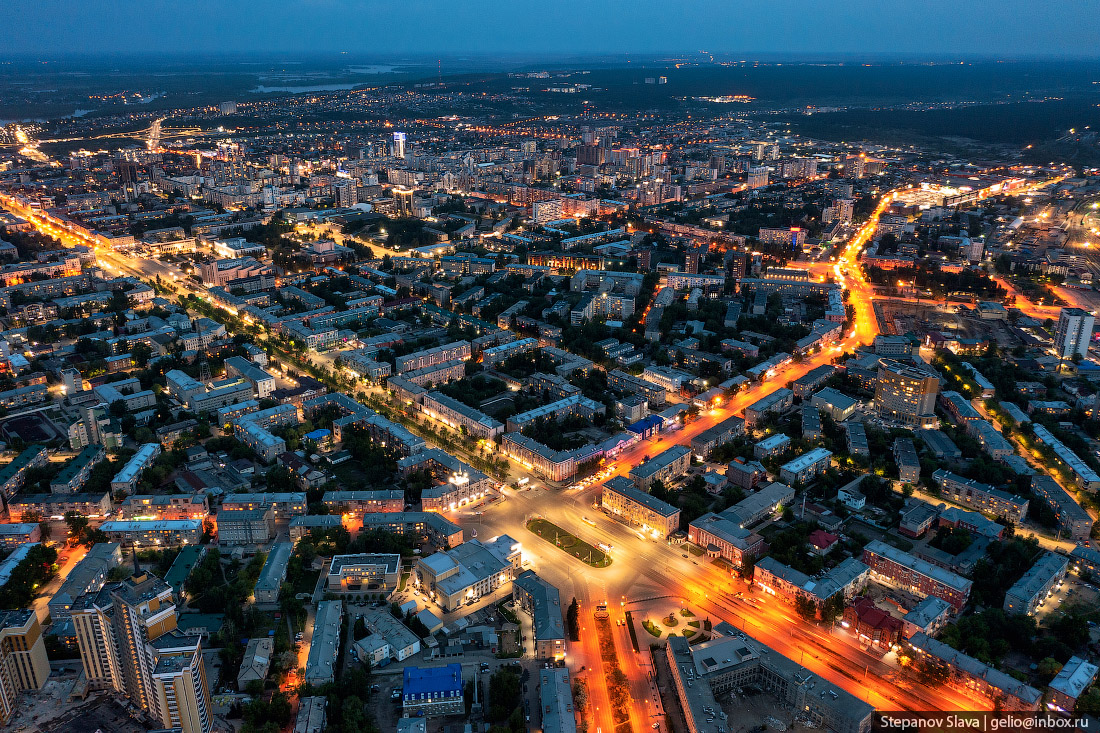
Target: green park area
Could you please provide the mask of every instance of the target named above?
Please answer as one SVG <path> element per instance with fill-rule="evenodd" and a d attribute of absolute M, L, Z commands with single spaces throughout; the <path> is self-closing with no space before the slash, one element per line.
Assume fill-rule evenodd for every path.
<path fill-rule="evenodd" d="M 538 518 L 528 521 L 526 526 L 531 531 L 545 540 L 593 567 L 600 568 L 606 567 L 611 564 L 611 557 L 603 551 L 591 545 L 565 530 L 544 519 Z"/>

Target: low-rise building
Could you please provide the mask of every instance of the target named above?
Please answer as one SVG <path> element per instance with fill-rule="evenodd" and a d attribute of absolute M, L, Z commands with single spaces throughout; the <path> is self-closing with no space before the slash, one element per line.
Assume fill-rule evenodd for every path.
<path fill-rule="evenodd" d="M 400 554 L 354 554 L 334 556 L 330 565 L 326 583 L 327 591 L 334 593 L 381 593 L 388 594 L 397 588 L 400 578 Z"/>
<path fill-rule="evenodd" d="M 218 538 L 219 544 L 228 545 L 254 545 L 265 544 L 271 540 L 275 533 L 275 522 L 273 506 L 268 505 L 254 509 L 222 509 L 217 516 Z"/>
<path fill-rule="evenodd" d="M 1073 656 L 1065 664 L 1049 685 L 1049 699 L 1048 704 L 1053 709 L 1066 713 L 1071 713 L 1075 711 L 1078 699 L 1093 682 L 1100 670 L 1096 665 L 1092 664 L 1077 656 Z"/>
<path fill-rule="evenodd" d="M 829 386 L 815 393 L 810 400 L 810 405 L 829 414 L 835 421 L 840 422 L 849 418 L 854 412 L 857 405 L 859 404 L 857 400 Z"/>
<path fill-rule="evenodd" d="M 992 701 L 999 701 L 1000 709 L 1007 711 L 1034 711 L 1038 709 L 1042 696 L 1040 691 L 995 668 L 988 665 L 920 632 L 910 637 L 909 642 L 920 661 L 946 670 L 946 684 L 967 693 L 976 693 Z"/>
<path fill-rule="evenodd" d="M 104 522 L 100 527 L 110 540 L 119 542 L 126 546 L 144 547 L 157 546 L 168 547 L 198 543 L 202 537 L 202 522 L 195 520 L 117 520 Z"/>
<path fill-rule="evenodd" d="M 421 558 L 417 564 L 413 578 L 416 586 L 434 600 L 445 611 L 454 611 L 466 603 L 472 603 L 479 598 L 507 585 L 520 571 L 521 554 L 520 544 L 507 535 L 501 535 L 483 543 L 475 538 L 452 549 Z"/>
<path fill-rule="evenodd" d="M 566 640 L 562 609 L 557 588 L 541 579 L 530 569 L 519 574 L 513 582 L 512 588 L 513 600 L 518 608 L 532 616 L 532 630 L 536 658 L 560 660 L 564 658 L 566 649 Z"/>
<path fill-rule="evenodd" d="M 640 527 L 642 531 L 651 533 L 656 537 L 663 539 L 679 529 L 680 519 L 680 509 L 661 500 L 640 489 L 626 477 L 618 476 L 611 479 L 604 484 L 601 499 L 601 503 L 604 509 L 627 523 Z"/>
<path fill-rule="evenodd" d="M 1032 493 L 1044 501 L 1054 513 L 1060 527 L 1074 542 L 1082 542 L 1090 538 L 1094 521 L 1088 511 L 1083 507 L 1051 477 L 1043 474 L 1035 474 L 1031 480 Z"/>
<path fill-rule="evenodd" d="M 334 681 L 335 666 L 341 644 L 342 613 L 342 602 L 338 600 L 319 602 L 315 616 L 314 630 L 306 665 L 304 680 L 309 684 L 318 686 Z"/>
<path fill-rule="evenodd" d="M 629 474 L 637 488 L 644 490 L 656 482 L 669 483 L 672 479 L 684 476 L 691 462 L 691 451 L 687 446 L 679 445 L 674 445 L 656 456 L 632 468 Z"/>
<path fill-rule="evenodd" d="M 971 479 L 967 479 L 940 468 L 932 474 L 933 481 L 937 483 L 944 498 L 975 510 L 1017 523 L 1022 523 L 1027 514 L 1029 500 L 1008 493 Z"/>
<path fill-rule="evenodd" d="M 884 649 L 890 649 L 902 637 L 904 624 L 902 620 L 876 606 L 870 597 L 858 597 L 843 610 L 843 621 L 850 632 L 863 642 Z"/>
<path fill-rule="evenodd" d="M 767 414 L 781 412 L 789 408 L 793 403 L 793 392 L 786 388 L 780 388 L 757 401 L 745 409 L 745 422 L 748 427 L 754 427 L 762 421 Z"/>
<path fill-rule="evenodd" d="M 289 560 L 293 551 L 293 544 L 289 542 L 276 542 L 268 553 L 263 567 L 254 588 L 253 596 L 257 603 L 273 604 L 278 602 L 280 589 L 286 578 Z"/>
<path fill-rule="evenodd" d="M 709 557 L 721 558 L 737 569 L 753 561 L 763 553 L 765 546 L 763 537 L 742 527 L 740 523 L 723 514 L 707 513 L 692 521 L 688 528 L 688 541 L 704 549 Z"/>
<path fill-rule="evenodd" d="M 274 650 L 274 639 L 267 637 L 249 639 L 237 678 L 238 691 L 244 692 L 249 682 L 255 681 L 263 683 L 267 676 Z"/>
<path fill-rule="evenodd" d="M 970 580 L 920 559 L 878 540 L 874 540 L 864 547 L 861 559 L 873 572 L 876 577 L 895 584 L 904 589 L 922 596 L 936 596 L 950 603 L 959 611 L 966 605 L 972 585 Z"/>
<path fill-rule="evenodd" d="M 1069 563 L 1068 558 L 1053 552 L 1045 552 L 1033 566 L 1006 592 L 1003 608 L 1006 613 L 1031 615 L 1041 606 L 1052 591 L 1061 584 L 1067 572 Z"/>
<path fill-rule="evenodd" d="M 441 667 L 425 668 L 414 666 L 405 667 L 404 672 L 402 692 L 402 710 L 406 716 L 422 716 L 427 718 L 451 715 L 461 715 L 465 713 L 464 690 L 460 663 L 452 663 Z"/>
<path fill-rule="evenodd" d="M 831 465 L 832 452 L 822 448 L 814 448 L 780 467 L 780 480 L 788 484 L 804 484 L 821 474 Z"/>
<path fill-rule="evenodd" d="M 463 542 L 463 529 L 437 512 L 430 511 L 406 512 L 367 513 L 362 516 L 362 527 L 363 531 L 380 530 L 422 537 L 436 546 L 444 549 L 456 547 Z"/>

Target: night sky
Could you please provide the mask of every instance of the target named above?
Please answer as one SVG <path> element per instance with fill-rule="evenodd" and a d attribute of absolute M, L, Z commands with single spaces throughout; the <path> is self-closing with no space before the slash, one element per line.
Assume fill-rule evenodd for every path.
<path fill-rule="evenodd" d="M 1093 0 L 700 0 L 283 0 L 11 0 L 0 3 L 1 53 L 41 55 L 130 53 L 351 53 L 359 55 L 539 53 L 569 55 L 708 52 L 714 53 L 975 55 L 1014 58 L 1027 56 L 1100 57 L 1100 6 Z"/>

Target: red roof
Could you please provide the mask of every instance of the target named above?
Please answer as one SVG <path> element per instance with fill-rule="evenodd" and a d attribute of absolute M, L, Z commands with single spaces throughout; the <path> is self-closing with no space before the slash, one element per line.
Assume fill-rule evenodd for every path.
<path fill-rule="evenodd" d="M 877 629 L 894 630 L 900 630 L 902 626 L 902 621 L 877 607 L 869 597 L 859 597 L 851 606 L 861 624 Z"/>
<path fill-rule="evenodd" d="M 811 544 L 816 547 L 822 549 L 828 548 L 838 541 L 839 537 L 823 530 L 818 529 L 811 533 L 808 539 Z"/>

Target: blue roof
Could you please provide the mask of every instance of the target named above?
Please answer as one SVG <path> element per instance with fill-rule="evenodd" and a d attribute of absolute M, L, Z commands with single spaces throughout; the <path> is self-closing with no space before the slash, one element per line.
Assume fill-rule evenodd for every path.
<path fill-rule="evenodd" d="M 648 430 L 661 425 L 663 421 L 659 415 L 651 415 L 625 428 L 630 432 L 640 434 Z"/>
<path fill-rule="evenodd" d="M 319 429 L 306 433 L 304 437 L 314 441 L 320 441 L 325 439 L 330 436 L 330 431 L 326 429 Z"/>
<path fill-rule="evenodd" d="M 416 667 L 408 667 L 404 668 L 403 691 L 404 696 L 427 695 L 431 697 L 438 697 L 442 693 L 452 693 L 456 691 L 461 695 L 463 686 L 461 671 L 461 665 L 457 663 L 453 663 L 440 667 L 424 668 Z"/>

